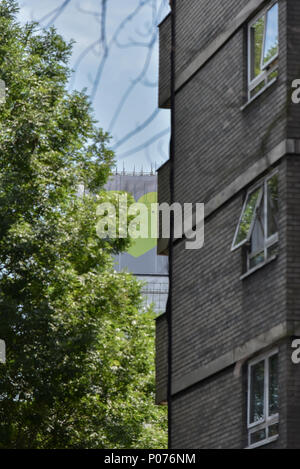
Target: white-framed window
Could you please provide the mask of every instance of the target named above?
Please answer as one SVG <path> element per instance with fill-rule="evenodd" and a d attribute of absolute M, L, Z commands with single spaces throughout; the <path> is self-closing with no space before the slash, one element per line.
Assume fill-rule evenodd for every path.
<path fill-rule="evenodd" d="M 278 348 L 253 360 L 248 363 L 248 403 L 247 416 L 248 438 L 248 447 L 253 448 L 275 441 L 279 436 L 279 415 L 278 392 Z"/>
<path fill-rule="evenodd" d="M 278 75 L 278 61 L 279 43 L 278 39 L 279 33 L 278 8 L 278 2 L 273 2 L 258 14 L 248 25 L 248 100 L 252 99 L 259 94 L 268 86 L 276 80 Z"/>
<path fill-rule="evenodd" d="M 262 264 L 276 256 L 278 245 L 278 207 L 279 203 L 278 186 L 278 171 L 273 172 L 248 191 L 234 237 L 232 247 L 232 251 L 244 246 L 246 250 L 246 272 L 252 271 Z"/>

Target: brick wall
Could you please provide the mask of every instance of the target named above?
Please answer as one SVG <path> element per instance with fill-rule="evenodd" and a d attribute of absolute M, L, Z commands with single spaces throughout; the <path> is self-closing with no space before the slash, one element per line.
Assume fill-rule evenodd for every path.
<path fill-rule="evenodd" d="M 165 403 L 167 400 L 167 385 L 168 363 L 168 338 L 167 317 L 165 313 L 156 319 L 156 403 L 159 404 Z"/>
<path fill-rule="evenodd" d="M 239 370 L 234 366 L 228 368 L 175 397 L 173 401 L 173 438 L 172 447 L 178 449 L 241 449 L 248 446 L 247 418 L 246 410 L 247 406 L 247 375 L 248 365 L 246 361 Z M 279 411 L 280 415 L 279 432 L 279 437 L 277 441 L 261 447 L 258 449 L 282 449 L 287 447 L 287 388 L 286 383 L 289 375 L 286 368 L 290 366 L 290 341 L 286 340 L 273 345 L 279 347 Z M 299 398 L 299 392 L 295 385 L 295 379 L 290 384 L 290 389 L 294 386 L 295 397 Z M 299 433 L 292 432 L 295 435 L 299 449 Z M 300 366 L 295 375 L 299 381 L 300 373 Z M 299 419 L 295 413 L 294 419 L 297 423 Z M 298 411 L 298 404 L 294 409 Z"/>
<path fill-rule="evenodd" d="M 247 58 L 246 53 L 246 32 L 242 27 L 224 46 L 176 95 L 177 116 L 176 123 L 175 186 L 175 200 L 181 202 L 207 202 L 226 187 L 248 168 L 286 137 L 286 117 L 287 107 L 286 84 L 286 53 L 285 49 L 286 23 L 286 2 L 280 0 L 280 41 L 279 80 L 241 112 L 241 107 L 245 101 L 246 88 L 245 83 Z M 177 16 L 186 16 L 183 6 Z M 188 22 L 182 28 L 189 30 Z M 200 21 L 198 29 L 203 29 Z M 187 3 L 185 10 L 190 10 Z M 229 4 L 236 4 L 228 1 Z"/>
<path fill-rule="evenodd" d="M 300 159 L 290 156 L 287 160 L 287 209 L 286 213 L 287 221 L 287 287 L 288 294 L 287 299 L 287 313 L 289 321 L 293 322 L 300 323 L 300 290 L 299 286 L 300 278 L 300 246 L 299 242 L 300 238 Z M 287 359 L 286 368 L 287 404 L 288 438 L 288 448 L 293 449 L 300 449 L 300 365 L 293 364 L 290 358 L 292 351 L 291 346 L 292 338 L 288 345 L 288 353 L 289 359 Z"/>
<path fill-rule="evenodd" d="M 285 203 L 286 196 L 285 161 L 279 167 L 280 218 L 279 223 L 279 254 L 277 259 L 243 280 L 239 280 L 242 274 L 242 250 L 231 252 L 232 241 L 242 208 L 245 193 L 240 194 L 205 221 L 205 246 L 200 250 L 186 250 L 183 241 L 176 244 L 174 249 L 173 294 L 173 371 L 176 378 L 212 361 L 229 351 L 284 321 L 286 317 L 286 250 Z"/>
<path fill-rule="evenodd" d="M 300 2 L 297 0 L 288 0 L 287 17 L 287 23 L 288 25 L 287 32 L 287 93 L 289 106 L 288 107 L 288 138 L 299 138 L 300 128 L 300 108 L 299 104 L 293 104 L 291 98 L 291 94 L 294 89 L 292 89 L 291 85 L 294 79 L 300 79 Z"/>
<path fill-rule="evenodd" d="M 160 25 L 159 28 L 159 106 L 168 108 L 170 105 L 169 99 L 165 102 L 163 98 L 167 93 L 168 97 L 170 94 L 170 85 L 171 63 L 170 57 L 171 51 L 171 15 L 168 15 Z"/>
<path fill-rule="evenodd" d="M 170 168 L 169 161 L 167 161 L 159 168 L 158 173 L 158 201 L 170 203 Z M 157 245 L 157 253 L 160 255 L 167 255 L 168 249 L 169 240 L 165 238 L 166 239 L 159 238 Z M 160 231 L 157 235 L 161 236 L 161 224 L 159 225 Z"/>
<path fill-rule="evenodd" d="M 299 286 L 300 272 L 300 197 L 300 159 L 292 156 L 289 156 L 286 163 L 287 183 L 287 204 L 285 216 L 286 216 L 288 229 L 287 230 L 287 286 L 288 290 L 287 305 L 287 309 L 288 319 L 292 321 L 300 321 L 300 290 Z"/>
<path fill-rule="evenodd" d="M 173 436 L 172 447 L 178 449 L 207 449 L 211 448 L 218 449 L 229 447 L 235 449 L 243 447 L 243 428 L 240 416 L 243 409 L 242 378 L 234 378 L 233 373 L 233 367 L 232 367 L 194 387 L 189 391 L 174 398 L 172 406 L 173 414 L 173 425 L 172 432 Z"/>
<path fill-rule="evenodd" d="M 236 195 L 205 220 L 205 246 L 199 251 L 187 251 L 182 240 L 174 245 L 173 310 L 173 367 L 174 379 L 178 379 L 287 320 L 292 323 L 300 320 L 300 295 L 299 290 L 300 266 L 300 158 L 294 155 L 285 157 L 278 163 L 280 207 L 279 224 L 279 254 L 275 260 L 242 280 L 242 257 L 240 249 L 231 253 L 231 244 L 241 211 L 247 188 Z M 280 30 L 279 76 L 277 82 L 247 106 L 241 109 L 245 103 L 247 62 L 247 27 L 240 28 L 227 42 L 176 94 L 176 110 L 175 200 L 180 203 L 209 201 L 286 138 L 300 138 L 300 106 L 290 105 L 290 84 L 300 66 L 300 6 L 297 0 L 279 0 Z M 173 448 L 241 448 L 246 446 L 246 388 L 245 366 L 237 377 L 232 366 L 173 397 Z M 193 0 L 186 2 L 179 0 L 177 24 L 177 71 L 182 70 L 198 52 L 209 44 L 229 21 L 244 7 L 247 1 Z M 291 363 L 290 338 L 280 343 L 280 439 L 267 448 L 300 447 L 300 368 Z M 161 173 L 161 181 L 166 180 L 167 164 Z M 159 194 L 159 202 L 164 201 L 164 187 Z"/>
<path fill-rule="evenodd" d="M 176 67 L 178 72 L 185 68 L 186 65 L 221 32 L 224 28 L 247 4 L 249 0 L 187 0 L 177 0 L 177 8 L 178 12 L 177 19 L 177 27 L 176 36 L 177 48 Z"/>

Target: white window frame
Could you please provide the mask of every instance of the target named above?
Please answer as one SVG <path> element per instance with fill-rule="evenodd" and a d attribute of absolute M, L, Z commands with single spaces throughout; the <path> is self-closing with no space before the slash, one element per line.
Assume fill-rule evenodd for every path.
<path fill-rule="evenodd" d="M 248 25 L 248 101 L 251 101 L 264 92 L 266 88 L 267 88 L 277 80 L 277 76 L 268 82 L 268 78 L 274 71 L 278 70 L 278 65 L 277 63 L 272 67 L 269 66 L 278 59 L 279 53 L 279 42 L 278 47 L 277 54 L 265 64 L 263 64 L 263 58 L 266 36 L 267 14 L 270 9 L 277 3 L 279 8 L 279 1 L 276 0 L 260 11 L 258 15 L 254 17 Z M 263 43 L 262 47 L 263 51 L 261 59 L 261 74 L 253 79 L 251 78 L 252 62 L 252 47 L 251 30 L 253 26 L 262 16 L 265 16 L 265 26 Z M 260 90 L 253 96 L 251 96 L 251 92 L 259 85 L 263 82 L 265 82 L 265 86 Z M 279 26 L 279 20 L 278 23 Z"/>
<path fill-rule="evenodd" d="M 256 184 L 248 190 L 239 220 L 235 233 L 231 249 L 231 251 L 234 251 L 251 241 L 254 226 L 256 219 L 256 214 L 254 214 L 248 234 L 246 238 L 238 244 L 235 245 L 241 223 L 250 195 L 261 187 L 261 192 L 258 197 L 255 208 L 255 212 L 261 204 L 263 198 L 265 218 L 264 219 L 264 247 L 256 252 L 250 253 L 247 249 L 247 266 L 246 273 L 242 277 L 255 271 L 262 266 L 268 261 L 276 258 L 276 254 L 270 258 L 268 255 L 268 249 L 278 243 L 279 239 L 278 231 L 274 234 L 268 237 L 267 235 L 268 231 L 268 181 L 276 175 L 280 176 L 277 168 L 267 176 L 262 179 Z M 257 254 L 264 252 L 264 260 L 255 266 L 250 267 L 250 262 Z"/>
<path fill-rule="evenodd" d="M 251 237 L 255 222 L 255 213 L 260 205 L 263 195 L 262 187 L 262 183 L 258 183 L 260 184 L 257 184 L 252 188 L 247 193 L 239 220 L 235 233 L 233 241 L 231 250 L 233 251 L 236 250 L 241 247 L 248 242 L 251 238 Z M 260 188 L 261 189 L 257 199 L 255 207 L 253 216 L 247 237 L 239 243 L 235 245 L 237 239 L 241 223 L 242 220 L 246 209 L 247 204 L 251 195 L 259 189 Z"/>
<path fill-rule="evenodd" d="M 275 355 L 279 355 L 279 349 L 277 348 L 269 352 L 261 355 L 252 360 L 248 364 L 248 376 L 247 403 L 247 418 L 248 440 L 248 448 L 251 449 L 268 444 L 275 441 L 279 438 L 279 434 L 269 437 L 268 435 L 269 427 L 278 423 L 279 423 L 279 413 L 269 416 L 269 359 Z M 250 423 L 251 392 L 251 370 L 253 366 L 263 361 L 264 361 L 264 417 L 260 420 L 256 422 Z M 258 443 L 251 444 L 251 435 L 257 432 L 261 430 L 266 430 L 266 438 Z"/>
<path fill-rule="evenodd" d="M 279 237 L 278 232 L 268 237 L 267 235 L 268 231 L 268 181 L 273 178 L 277 174 L 278 176 L 278 170 L 275 170 L 263 180 L 260 184 L 263 190 L 263 194 L 264 212 L 265 213 L 263 231 L 264 229 L 264 246 L 263 250 L 258 250 L 257 252 L 251 253 L 247 252 L 247 272 L 250 272 L 255 269 L 259 266 L 250 267 L 250 262 L 252 258 L 256 257 L 259 253 L 264 252 L 264 260 L 262 263 L 266 262 L 268 259 L 268 249 L 278 243 Z M 251 238 L 252 233 L 251 231 L 250 238 Z M 253 226 L 252 229 L 253 231 Z"/>

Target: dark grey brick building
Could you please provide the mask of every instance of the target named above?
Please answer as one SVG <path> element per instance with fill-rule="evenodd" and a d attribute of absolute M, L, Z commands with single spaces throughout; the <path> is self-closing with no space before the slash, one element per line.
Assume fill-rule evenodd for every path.
<path fill-rule="evenodd" d="M 292 102 L 293 80 L 300 78 L 300 0 L 176 0 L 175 97 L 173 173 L 174 195 L 171 202 L 188 203 L 205 203 L 205 246 L 199 250 L 186 250 L 184 239 L 173 242 L 171 330 L 168 330 L 168 314 L 157 318 L 157 403 L 170 405 L 170 448 L 300 448 L 300 365 L 292 361 L 294 341 L 300 334 L 300 105 Z M 160 70 L 159 107 L 171 108 L 171 29 L 172 13 L 160 24 Z M 158 172 L 159 202 L 170 201 L 170 162 L 166 162 Z M 157 249 L 162 256 L 168 254 L 168 240 L 161 239 Z M 171 353 L 168 357 L 168 336 L 171 341 Z M 171 369 L 170 386 L 166 384 Z"/>

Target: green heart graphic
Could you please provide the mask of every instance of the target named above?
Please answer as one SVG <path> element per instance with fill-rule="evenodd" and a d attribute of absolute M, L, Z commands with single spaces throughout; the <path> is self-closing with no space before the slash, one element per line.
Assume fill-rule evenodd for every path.
<path fill-rule="evenodd" d="M 147 207 L 148 211 L 148 238 L 140 238 L 133 240 L 132 245 L 127 252 L 134 257 L 137 258 L 143 255 L 154 248 L 157 244 L 157 238 L 151 238 L 151 204 L 157 203 L 157 192 L 151 192 L 142 196 L 138 201 L 138 203 L 143 203 Z M 156 221 L 156 216 L 155 219 Z"/>

